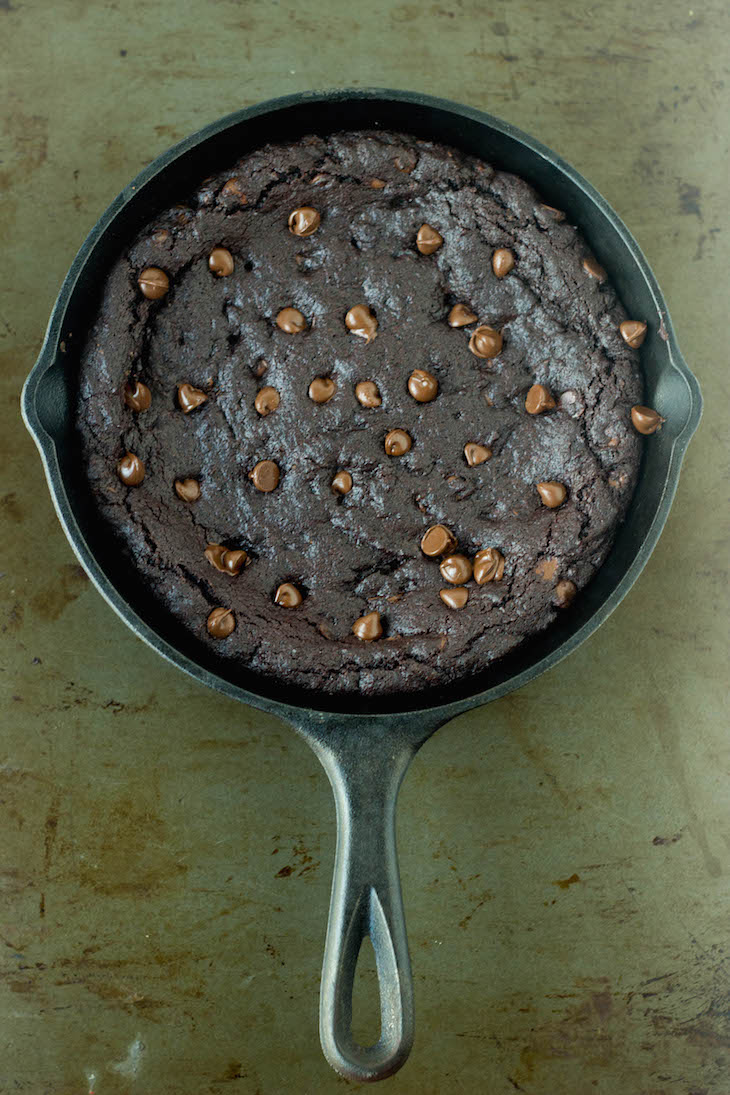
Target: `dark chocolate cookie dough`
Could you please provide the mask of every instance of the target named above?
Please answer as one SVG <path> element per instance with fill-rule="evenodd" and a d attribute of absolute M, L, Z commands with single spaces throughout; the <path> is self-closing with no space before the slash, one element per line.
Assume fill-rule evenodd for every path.
<path fill-rule="evenodd" d="M 99 513 L 148 590 L 185 628 L 243 667 L 314 690 L 373 693 L 415 690 L 472 674 L 552 622 L 603 563 L 635 485 L 641 445 L 630 416 L 641 395 L 637 350 L 644 324 L 632 324 L 581 237 L 563 214 L 546 206 L 525 182 L 448 148 L 389 133 L 347 133 L 261 149 L 205 183 L 189 203 L 161 214 L 123 254 L 110 272 L 81 361 L 77 420 L 87 475 Z"/>

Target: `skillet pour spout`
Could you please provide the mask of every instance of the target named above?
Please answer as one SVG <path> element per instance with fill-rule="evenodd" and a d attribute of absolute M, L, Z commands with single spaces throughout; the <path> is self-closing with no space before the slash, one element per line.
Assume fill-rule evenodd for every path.
<path fill-rule="evenodd" d="M 299 93 L 237 111 L 200 130 L 157 158 L 120 193 L 92 229 L 70 267 L 53 310 L 41 351 L 23 389 L 22 416 L 39 449 L 54 506 L 74 552 L 100 593 L 137 636 L 199 682 L 288 721 L 315 750 L 333 786 L 339 830 L 321 989 L 320 1035 L 328 1062 L 348 1079 L 367 1083 L 393 1074 L 407 1058 L 414 1037 L 413 991 L 396 855 L 395 809 L 398 790 L 415 751 L 433 732 L 456 715 L 505 695 L 552 667 L 590 636 L 619 604 L 643 569 L 665 524 L 677 486 L 682 458 L 702 416 L 699 385 L 681 354 L 661 291 L 635 239 L 601 195 L 576 171 L 538 141 L 493 116 L 462 105 L 418 93 L 382 88 Z M 659 410 L 666 423 L 645 445 L 640 477 L 629 511 L 606 562 L 572 607 L 550 627 L 477 676 L 420 695 L 406 692 L 379 698 L 326 696 L 285 689 L 221 658 L 188 637 L 141 591 L 131 564 L 125 565 L 100 528 L 77 455 L 73 412 L 76 388 L 76 351 L 92 321 L 98 289 L 124 241 L 130 239 L 176 194 L 188 194 L 215 164 L 222 167 L 267 142 L 294 140 L 308 134 L 382 126 L 448 144 L 522 177 L 577 225 L 620 296 L 649 326 L 641 352 L 645 404 Z M 381 1035 L 374 1047 L 359 1047 L 352 1038 L 351 1015 L 354 972 L 362 940 L 369 934 L 376 955 L 381 1005 Z"/>

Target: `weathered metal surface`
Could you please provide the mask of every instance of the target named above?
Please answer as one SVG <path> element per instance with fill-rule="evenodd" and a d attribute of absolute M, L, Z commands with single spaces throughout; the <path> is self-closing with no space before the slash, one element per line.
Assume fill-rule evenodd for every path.
<path fill-rule="evenodd" d="M 4 836 L 0 862 L 0 1092 L 289 1095 L 346 1088 L 323 1063 L 317 1039 L 317 993 L 334 842 L 334 820 L 327 780 L 303 743 L 274 720 L 196 687 L 132 637 L 80 575 L 51 508 L 37 456 L 17 414 L 17 392 L 35 356 L 59 282 L 90 224 L 127 179 L 166 145 L 229 109 L 297 88 L 356 83 L 419 87 L 499 113 L 556 148 L 606 194 L 641 242 L 667 295 L 682 346 L 704 387 L 706 419 L 691 448 L 667 529 L 639 584 L 595 637 L 545 678 L 436 734 L 417 758 L 401 794 L 399 840 L 416 987 L 418 1037 L 411 1060 L 387 1085 L 402 1093 L 490 1092 L 725 1095 L 730 1089 L 728 994 L 727 684 L 727 527 L 723 522 L 726 382 L 728 15 L 725 5 L 608 3 L 585 12 L 546 4 L 369 5 L 348 15 L 331 0 L 298 4 L 120 5 L 67 0 L 52 8 L 0 1 L 0 78 L 4 86 L 0 222 L 4 259 L 0 304 L 2 502 L 0 807 Z"/>

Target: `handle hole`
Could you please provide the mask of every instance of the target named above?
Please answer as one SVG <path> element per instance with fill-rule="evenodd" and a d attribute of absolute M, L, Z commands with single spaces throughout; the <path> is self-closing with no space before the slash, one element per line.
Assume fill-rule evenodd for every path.
<path fill-rule="evenodd" d="M 355 969 L 352 997 L 352 1035 L 355 1043 L 363 1047 L 373 1047 L 379 1040 L 381 1033 L 381 1007 L 379 995 L 379 983 L 374 949 L 369 935 L 365 935 L 362 940 Z"/>

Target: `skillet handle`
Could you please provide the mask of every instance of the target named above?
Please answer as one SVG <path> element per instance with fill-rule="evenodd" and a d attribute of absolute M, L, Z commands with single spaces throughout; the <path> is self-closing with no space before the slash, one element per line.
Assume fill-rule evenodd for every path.
<path fill-rule="evenodd" d="M 385 743 L 357 759 L 348 751 L 344 757 L 329 749 L 317 749 L 333 788 L 337 811 L 337 845 L 320 996 L 320 1037 L 324 1055 L 332 1067 L 347 1079 L 360 1083 L 380 1080 L 396 1072 L 405 1062 L 413 1044 L 414 1028 L 413 988 L 395 840 L 395 807 L 399 788 L 416 748 L 402 741 Z M 351 1028 L 353 985 L 359 951 L 364 938 L 369 935 L 376 959 L 381 1009 L 381 1034 L 376 1044 L 365 1048 L 354 1041 Z"/>

